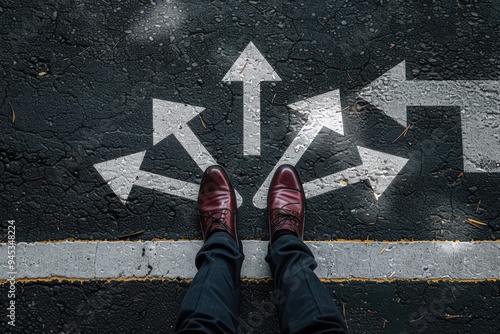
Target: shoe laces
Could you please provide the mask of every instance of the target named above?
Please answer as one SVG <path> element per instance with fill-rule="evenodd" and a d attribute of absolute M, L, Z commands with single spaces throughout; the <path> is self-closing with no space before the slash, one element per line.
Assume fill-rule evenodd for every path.
<path fill-rule="evenodd" d="M 301 203 L 289 203 L 284 205 L 280 208 L 273 211 L 272 216 L 274 216 L 270 224 L 276 226 L 276 229 L 280 229 L 282 227 L 287 223 L 290 223 L 295 232 L 297 232 L 296 227 L 301 221 L 298 216 L 304 214 L 291 210 L 285 209 L 286 205 L 299 204 Z"/>
<path fill-rule="evenodd" d="M 226 218 L 226 216 L 232 213 L 231 210 L 227 209 L 221 209 L 223 210 L 214 211 L 210 211 L 203 213 L 199 213 L 199 216 L 203 218 L 208 219 L 207 223 L 210 227 L 211 226 L 215 224 L 218 224 L 223 227 L 223 229 L 227 231 L 229 233 L 231 233 L 227 225 Z"/>

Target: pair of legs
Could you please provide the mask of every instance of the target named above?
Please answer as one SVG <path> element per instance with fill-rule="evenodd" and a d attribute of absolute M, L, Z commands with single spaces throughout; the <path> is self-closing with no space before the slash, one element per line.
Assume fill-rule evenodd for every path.
<path fill-rule="evenodd" d="M 303 234 L 305 207 L 305 197 L 298 175 L 292 166 L 284 165 L 277 170 L 270 187 L 268 195 L 268 206 L 271 238 L 266 259 L 270 266 L 274 284 L 273 294 L 278 313 L 281 333 L 347 333 L 342 316 L 327 290 L 313 271 L 317 265 L 312 252 L 302 240 Z M 237 333 L 240 289 L 240 273 L 244 257 L 241 243 L 236 234 L 236 201 L 232 187 L 226 174 L 220 167 L 214 166 L 207 169 L 201 184 L 198 206 L 202 231 L 205 242 L 195 258 L 198 272 L 181 304 L 176 325 L 176 333 Z"/>

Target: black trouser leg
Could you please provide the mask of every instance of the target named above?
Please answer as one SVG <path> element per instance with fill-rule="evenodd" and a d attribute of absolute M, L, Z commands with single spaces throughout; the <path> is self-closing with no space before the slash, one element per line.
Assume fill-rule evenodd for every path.
<path fill-rule="evenodd" d="M 181 304 L 176 325 L 176 333 L 237 333 L 240 285 L 240 273 L 244 256 L 239 245 L 230 235 L 224 232 L 216 232 L 208 238 L 196 256 L 196 265 L 198 271 L 189 288 Z"/>
<path fill-rule="evenodd" d="M 279 317 L 280 328 L 282 333 L 347 333 L 344 320 L 327 289 L 313 271 L 317 264 L 311 251 L 305 243 L 294 235 L 283 235 L 270 245 L 266 259 L 270 266 L 274 281 L 274 295 Z"/>

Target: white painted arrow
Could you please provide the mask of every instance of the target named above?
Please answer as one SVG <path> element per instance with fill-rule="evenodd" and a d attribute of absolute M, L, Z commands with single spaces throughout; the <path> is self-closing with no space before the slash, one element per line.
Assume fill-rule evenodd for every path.
<path fill-rule="evenodd" d="M 136 153 L 93 165 L 124 204 L 125 204 L 131 190 L 134 185 L 151 189 L 192 200 L 197 200 L 199 185 L 139 170 L 146 151 Z M 207 167 L 218 164 L 187 124 L 190 120 L 198 115 L 205 108 L 158 99 L 153 99 L 153 144 L 155 145 L 171 134 L 175 136 L 190 156 L 204 172 Z M 236 191 L 238 206 L 242 205 L 242 196 Z"/>
<path fill-rule="evenodd" d="M 259 208 L 265 208 L 267 204 L 266 201 L 268 189 L 273 176 L 276 170 L 280 165 L 285 164 L 295 165 L 306 151 L 323 127 L 327 127 L 333 131 L 343 135 L 344 133 L 339 90 L 334 90 L 287 106 L 302 113 L 308 114 L 308 119 L 306 123 L 299 132 L 259 189 L 253 199 L 254 205 Z"/>
<path fill-rule="evenodd" d="M 307 198 L 314 197 L 322 194 L 348 185 L 357 183 L 363 180 L 368 180 L 373 190 L 377 200 L 387 188 L 405 165 L 408 159 L 373 150 L 359 146 L 357 146 L 359 152 L 362 160 L 362 165 L 354 167 L 308 182 L 303 185 L 305 193 Z"/>
<path fill-rule="evenodd" d="M 406 67 L 403 61 L 374 81 L 360 92 L 360 96 L 368 102 L 383 111 L 402 125 L 407 126 L 407 106 L 461 106 L 462 135 L 464 170 L 468 172 L 500 172 L 500 81 L 486 80 L 427 81 L 419 80 L 406 80 Z"/>
<path fill-rule="evenodd" d="M 138 186 L 185 198 L 191 200 L 197 200 L 199 189 L 199 185 L 140 170 L 140 167 L 144 158 L 146 151 L 139 152 L 93 165 L 96 169 L 118 197 L 125 205 L 133 185 Z M 236 192 L 238 206 L 242 205 L 242 197 Z"/>
<path fill-rule="evenodd" d="M 191 119 L 199 115 L 205 108 L 180 103 L 157 99 L 153 99 L 153 144 L 155 145 L 172 133 L 203 172 L 209 166 L 217 164 L 215 160 L 187 124 Z"/>
<path fill-rule="evenodd" d="M 261 150 L 260 146 L 260 82 L 265 81 L 280 81 L 282 80 L 251 41 L 226 74 L 222 80 L 225 81 L 243 81 L 243 149 L 244 155 L 260 155 Z"/>

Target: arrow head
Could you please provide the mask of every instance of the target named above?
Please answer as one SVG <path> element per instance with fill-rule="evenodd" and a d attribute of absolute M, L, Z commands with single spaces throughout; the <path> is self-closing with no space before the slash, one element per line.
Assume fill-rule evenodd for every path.
<path fill-rule="evenodd" d="M 255 81 L 259 82 L 262 81 L 281 81 L 281 79 L 264 57 L 251 41 L 223 78 L 222 81 L 241 81 L 249 83 Z"/>
<path fill-rule="evenodd" d="M 385 73 L 360 91 L 359 96 L 391 117 L 403 126 L 407 127 L 407 119 L 405 90 L 403 87 L 406 81 L 406 70 L 405 61 L 403 61 Z"/>
<path fill-rule="evenodd" d="M 360 172 L 366 176 L 369 181 L 374 192 L 377 200 L 387 188 L 407 163 L 408 159 L 358 146 L 357 147 L 364 165 L 360 166 Z"/>
<path fill-rule="evenodd" d="M 309 114 L 308 123 L 312 123 L 313 126 L 316 125 L 324 126 L 339 134 L 344 135 L 344 131 L 343 120 L 341 110 L 340 94 L 338 89 L 322 94 L 288 105 L 290 108 L 302 113 Z"/>
<path fill-rule="evenodd" d="M 100 163 L 94 165 L 94 167 L 108 184 L 114 192 L 124 204 L 126 203 L 128 196 L 136 179 L 136 175 L 139 170 L 145 155 L 146 151 L 141 151 L 143 152 L 136 153 Z"/>
<path fill-rule="evenodd" d="M 172 133 L 175 133 L 181 130 L 191 119 L 195 117 L 204 110 L 204 108 L 186 104 L 157 99 L 153 99 L 153 144 L 155 145 Z"/>

